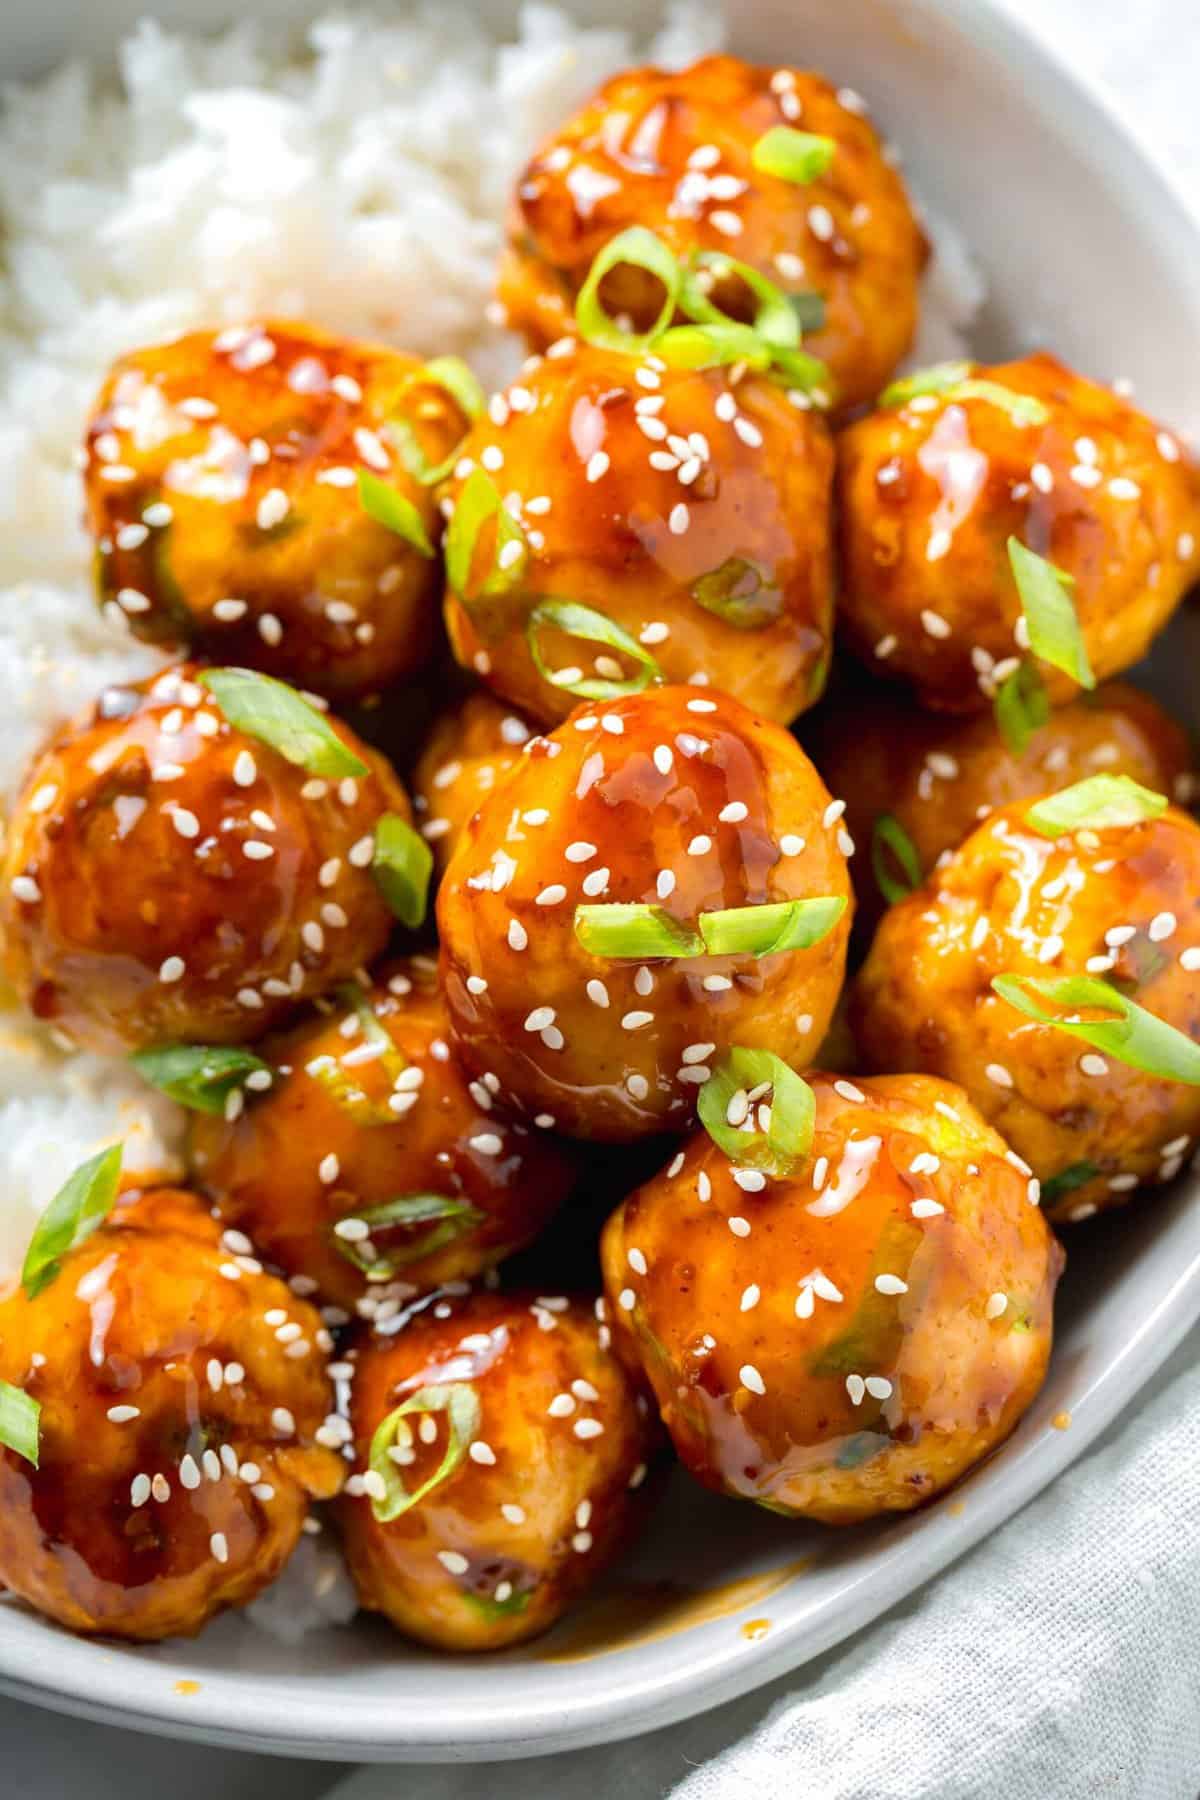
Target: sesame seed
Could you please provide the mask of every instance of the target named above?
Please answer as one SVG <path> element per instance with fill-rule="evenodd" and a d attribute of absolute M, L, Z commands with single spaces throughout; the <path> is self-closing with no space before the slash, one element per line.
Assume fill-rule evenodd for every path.
<path fill-rule="evenodd" d="M 886 1296 L 898 1296 L 907 1293 L 909 1287 L 900 1277 L 889 1273 L 883 1273 L 876 1277 L 874 1284 L 876 1291 Z"/>
<path fill-rule="evenodd" d="M 893 1390 L 891 1381 L 884 1377 L 876 1375 L 866 1377 L 865 1384 L 866 1391 L 871 1397 L 882 1400 L 888 1398 Z"/>
<path fill-rule="evenodd" d="M 750 1223 L 743 1217 L 734 1215 L 727 1220 L 728 1226 L 733 1235 L 744 1238 L 749 1236 L 751 1231 Z"/>
<path fill-rule="evenodd" d="M 1000 1317 L 1006 1311 L 1008 1304 L 1008 1296 L 1001 1292 L 994 1292 L 989 1297 L 985 1306 L 985 1315 L 989 1320 Z"/>
<path fill-rule="evenodd" d="M 744 1364 L 739 1371 L 739 1379 L 742 1385 L 754 1393 L 760 1395 L 766 1394 L 765 1382 L 759 1370 L 752 1364 Z"/>
<path fill-rule="evenodd" d="M 566 897 L 566 887 L 560 884 L 550 884 L 536 896 L 535 903 L 541 906 L 549 906 L 561 903 Z"/>
<path fill-rule="evenodd" d="M 582 1440 L 594 1438 L 602 1434 L 604 1427 L 600 1420 L 589 1418 L 581 1418 L 575 1422 L 572 1429 L 575 1436 Z"/>
<path fill-rule="evenodd" d="M 1148 928 L 1148 936 L 1152 942 L 1162 942 L 1169 938 L 1174 932 L 1177 926 L 1176 916 L 1171 911 L 1162 911 L 1155 915 Z"/>
<path fill-rule="evenodd" d="M 757 1284 L 751 1284 L 744 1289 L 740 1299 L 739 1310 L 745 1312 L 753 1309 L 758 1303 L 761 1297 L 761 1290 Z"/>
<path fill-rule="evenodd" d="M 463 1575 L 469 1570 L 469 1560 L 465 1555 L 456 1551 L 442 1550 L 437 1552 L 437 1558 L 444 1568 L 453 1575 Z"/>
<path fill-rule="evenodd" d="M 927 634 L 937 639 L 945 639 L 951 636 L 952 627 L 944 617 L 931 609 L 927 608 L 922 610 L 920 616 L 922 627 Z"/>
<path fill-rule="evenodd" d="M 865 1383 L 862 1377 L 856 1374 L 851 1374 L 846 1377 L 845 1386 L 852 1405 L 856 1407 L 861 1404 L 865 1394 Z"/>
<path fill-rule="evenodd" d="M 106 1415 L 110 1422 L 118 1424 L 128 1422 L 140 1416 L 140 1409 L 134 1405 L 123 1404 L 110 1407 Z"/>
<path fill-rule="evenodd" d="M 985 1069 L 986 1078 L 996 1086 L 1007 1089 L 1012 1089 L 1014 1085 L 1013 1077 L 1007 1068 L 997 1063 L 989 1063 Z"/>
<path fill-rule="evenodd" d="M 166 984 L 171 984 L 181 979 L 185 973 L 186 967 L 184 959 L 176 955 L 164 959 L 159 968 L 159 980 Z"/>
<path fill-rule="evenodd" d="M 683 535 L 687 531 L 690 520 L 689 508 L 681 501 L 673 507 L 668 518 L 668 528 L 673 535 Z"/>
<path fill-rule="evenodd" d="M 944 1213 L 944 1207 L 938 1202 L 930 1198 L 923 1198 L 913 1201 L 910 1207 L 910 1212 L 913 1217 L 920 1219 L 933 1217 Z"/>
<path fill-rule="evenodd" d="M 211 1552 L 216 1561 L 221 1564 L 228 1563 L 228 1546 L 225 1534 L 220 1532 L 214 1532 L 210 1538 L 209 1543 Z"/>

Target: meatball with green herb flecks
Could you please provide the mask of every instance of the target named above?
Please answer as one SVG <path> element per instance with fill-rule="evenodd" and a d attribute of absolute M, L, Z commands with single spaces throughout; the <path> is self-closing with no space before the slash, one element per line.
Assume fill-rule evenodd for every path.
<path fill-rule="evenodd" d="M 467 370 L 450 358 L 428 365 L 389 348 L 340 339 L 305 325 L 276 321 L 190 334 L 125 356 L 111 370 L 88 423 L 85 482 L 99 596 L 143 639 L 186 646 L 223 660 L 244 663 L 344 700 L 370 694 L 425 665 L 437 640 L 439 516 L 434 489 L 481 398 Z"/>
<path fill-rule="evenodd" d="M 442 981 L 454 1042 L 475 1076 L 497 1083 L 497 1099 L 538 1124 L 579 1136 L 620 1141 L 688 1127 L 712 1058 L 733 1041 L 757 1045 L 801 1063 L 811 1058 L 825 1034 L 842 984 L 851 900 L 842 812 L 791 735 L 724 695 L 676 686 L 582 708 L 550 736 L 530 739 L 518 763 L 467 826 L 437 895 Z"/>
<path fill-rule="evenodd" d="M 851 1020 L 861 1056 L 874 1069 L 920 1068 L 959 1082 L 1041 1182 L 1043 1207 L 1052 1219 L 1074 1221 L 1125 1201 L 1140 1184 L 1172 1179 L 1200 1137 L 1200 829 L 1191 818 L 1129 781 L 1093 777 L 1061 793 L 1011 806 L 991 816 L 918 890 L 886 913 L 852 995 Z"/>
<path fill-rule="evenodd" d="M 269 1091 L 249 1094 L 231 1118 L 197 1112 L 191 1138 L 192 1168 L 224 1222 L 245 1232 L 273 1263 L 313 1284 L 324 1298 L 371 1316 L 385 1302 L 405 1299 L 447 1281 L 473 1277 L 536 1238 L 572 1186 L 573 1169 L 565 1149 L 497 1110 L 491 1082 L 468 1079 L 449 1049 L 449 1026 L 431 962 L 419 957 L 383 967 L 370 989 L 353 984 L 306 1021 L 257 1048 L 273 1072 Z"/>
<path fill-rule="evenodd" d="M 874 672 L 911 683 L 921 704 L 950 712 L 984 711 L 1028 657 L 1055 704 L 1138 661 L 1200 571 L 1200 472 L 1182 442 L 1108 389 L 1078 375 L 1046 353 L 995 366 L 944 364 L 894 384 L 875 411 L 843 431 L 837 444 L 841 571 L 839 618 L 850 644 Z"/>
<path fill-rule="evenodd" d="M 467 823 L 519 757 L 524 745 L 535 731 L 514 709 L 485 691 L 472 693 L 436 718 L 412 774 L 412 804 L 420 832 L 432 850 L 436 871 L 443 873 Z"/>
<path fill-rule="evenodd" d="M 918 710 L 907 697 L 878 683 L 844 690 L 815 716 L 803 740 L 831 791 L 846 801 L 846 826 L 863 851 L 855 861 L 856 929 L 868 937 L 887 903 L 918 884 L 992 812 L 1021 798 L 1033 800 L 1096 774 L 1125 775 L 1185 805 L 1195 790 L 1192 753 L 1185 730 L 1151 697 L 1123 683 L 1107 684 L 1052 712 L 1020 745 L 1008 742 L 991 714 L 959 719 Z"/>
<path fill-rule="evenodd" d="M 681 258 L 697 251 L 723 252 L 784 287 L 809 327 L 805 346 L 828 364 L 839 403 L 848 408 L 873 398 L 910 346 L 917 318 L 918 279 L 927 249 L 900 176 L 890 162 L 857 92 L 791 66 L 756 67 L 729 55 L 715 55 L 682 70 L 632 69 L 613 77 L 540 148 L 519 179 L 509 215 L 509 247 L 500 271 L 498 295 L 511 323 L 540 348 L 575 328 L 574 303 L 594 259 L 616 235 L 632 225 L 651 229 Z M 663 302 L 660 284 L 629 269 L 610 281 L 609 306 L 644 330 Z M 717 295 L 726 311 L 743 318 L 750 295 L 739 282 L 724 282 Z"/>
<path fill-rule="evenodd" d="M 261 1267 L 242 1240 L 228 1241 L 195 1195 L 165 1189 L 124 1197 L 91 1237 L 29 1281 L 0 1298 L 0 1379 L 41 1409 L 30 1432 L 36 1463 L 0 1442 L 0 1584 L 73 1631 L 145 1641 L 195 1633 L 224 1607 L 243 1605 L 275 1578 L 295 1546 L 313 1499 L 329 1499 L 341 1486 L 345 1466 L 329 1441 L 333 1395 L 325 1371 L 332 1340 L 314 1309 Z"/>
<path fill-rule="evenodd" d="M 659 1436 L 648 1406 L 609 1347 L 609 1330 L 589 1304 L 555 1295 L 475 1293 L 433 1295 L 351 1343 L 347 1365 L 354 1468 L 338 1506 L 345 1552 L 362 1602 L 412 1636 L 446 1650 L 493 1650 L 523 1641 L 547 1629 L 595 1578 L 636 1525 L 638 1490 Z"/>
<path fill-rule="evenodd" d="M 812 1142 L 768 1173 L 756 1165 L 764 1139 L 760 1110 L 771 1106 L 770 1139 L 779 1133 L 785 1107 L 798 1107 L 804 1086 L 787 1070 L 759 1083 L 748 1091 L 733 1078 L 715 1138 L 700 1132 L 663 1171 L 623 1201 L 606 1226 L 602 1247 L 608 1308 L 623 1323 L 622 1346 L 634 1345 L 681 1460 L 704 1484 L 784 1514 L 843 1524 L 918 1506 L 952 1484 L 1007 1437 L 1037 1394 L 1050 1358 L 1053 1292 L 1064 1259 L 1003 1142 L 953 1084 L 916 1075 L 860 1080 L 811 1075 Z"/>
<path fill-rule="evenodd" d="M 531 719 L 554 724 L 581 699 L 615 698 L 661 681 L 717 686 L 769 718 L 785 723 L 820 697 L 831 653 L 833 602 L 830 499 L 833 453 L 829 431 L 816 412 L 798 410 L 769 376 L 732 367 L 672 368 L 656 356 L 566 343 L 564 353 L 538 360 L 492 404 L 465 440 L 448 495 L 446 622 L 456 658 Z"/>
<path fill-rule="evenodd" d="M 387 762 L 338 721 L 326 717 L 284 684 L 241 670 L 201 670 L 184 664 L 134 686 L 107 687 L 87 715 L 59 731 L 33 763 L 9 820 L 0 872 L 0 915 L 6 975 L 26 1007 L 79 1044 L 108 1052 L 174 1042 L 215 1045 L 253 1040 L 304 1001 L 346 979 L 385 947 L 395 922 L 393 907 L 405 908 L 405 879 L 428 853 L 410 826 L 407 796 Z"/>

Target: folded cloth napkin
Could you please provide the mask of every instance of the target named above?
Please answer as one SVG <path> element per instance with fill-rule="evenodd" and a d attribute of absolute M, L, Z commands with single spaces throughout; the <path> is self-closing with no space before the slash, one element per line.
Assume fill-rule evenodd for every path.
<path fill-rule="evenodd" d="M 620 1745 L 504 1764 L 363 1770 L 335 1788 L 331 1800 L 659 1800 L 893 1800 L 1195 1800 L 1200 1790 L 1200 1330 L 1170 1360 L 1152 1386 L 1083 1459 L 982 1547 L 844 1647 L 767 1687 L 699 1718 Z"/>

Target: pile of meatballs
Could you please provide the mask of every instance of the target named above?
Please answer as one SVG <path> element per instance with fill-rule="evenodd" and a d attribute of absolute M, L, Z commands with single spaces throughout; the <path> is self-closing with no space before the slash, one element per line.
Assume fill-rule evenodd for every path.
<path fill-rule="evenodd" d="M 610 81 L 531 161 L 515 187 L 497 302 L 531 350 L 515 382 L 488 400 L 466 368 L 277 321 L 195 334 L 121 359 L 88 422 L 82 466 L 100 604 L 175 659 L 143 684 L 108 688 L 39 754 L 6 823 L 0 901 L 6 979 L 58 1041 L 119 1056 L 189 1109 L 188 1188 L 122 1182 L 118 1146 L 77 1171 L 37 1229 L 21 1279 L 0 1300 L 0 1583 L 73 1630 L 144 1640 L 193 1631 L 274 1579 L 305 1529 L 336 1529 L 363 1605 L 435 1647 L 494 1650 L 547 1629 L 644 1521 L 669 1447 L 704 1485 L 786 1516 L 848 1524 L 932 1501 L 1012 1433 L 1045 1377 L 1062 1252 L 1056 1231 L 1176 1175 L 1200 1133 L 1200 854 L 1185 733 L 1147 695 L 1109 680 L 1140 658 L 1200 572 L 1200 475 L 1180 439 L 1049 354 L 895 374 L 913 341 L 926 239 L 860 97 L 811 73 L 715 57 L 679 74 L 641 68 Z"/>

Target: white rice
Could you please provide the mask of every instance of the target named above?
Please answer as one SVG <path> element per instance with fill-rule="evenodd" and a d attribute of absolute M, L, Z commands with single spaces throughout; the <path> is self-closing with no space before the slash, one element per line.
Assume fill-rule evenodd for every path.
<path fill-rule="evenodd" d="M 711 0 L 667 6 L 655 36 L 580 25 L 553 5 L 525 5 L 513 38 L 489 36 L 470 6 L 443 0 L 417 8 L 324 16 L 296 43 L 248 22 L 207 41 L 144 24 L 119 48 L 119 89 L 74 62 L 43 83 L 9 92 L 0 127 L 0 683 L 0 808 L 4 808 L 39 741 L 110 680 L 141 677 L 158 659 L 99 617 L 90 589 L 76 455 L 87 410 L 109 362 L 124 351 L 190 329 L 275 313 L 307 318 L 334 330 L 389 340 L 420 354 L 465 353 L 485 380 L 501 381 L 517 362 L 516 345 L 486 318 L 510 183 L 534 146 L 608 74 L 642 59 L 679 67 L 720 46 L 724 30 Z M 178 1110 L 141 1089 L 120 1064 L 59 1053 L 35 1025 L 0 1012 L 0 1282 L 18 1267 L 35 1217 L 73 1166 L 107 1140 L 127 1138 L 126 1167 L 178 1173 L 182 1130 Z M 934 222 L 937 255 L 928 282 L 921 360 L 956 355 L 982 293 L 961 243 Z M 259 1609 L 268 1626 L 300 1617 L 298 1596 L 283 1592 Z M 303 1619 L 346 1616 L 346 1593 L 334 1585 Z M 302 1568 L 302 1588 L 322 1559 L 311 1549 Z"/>

